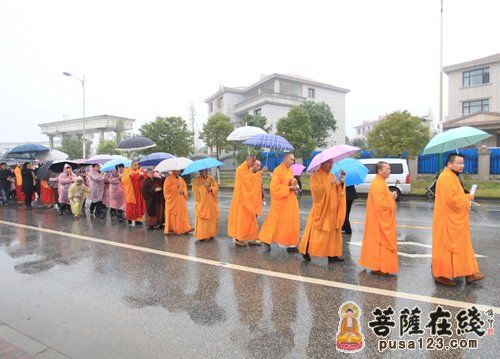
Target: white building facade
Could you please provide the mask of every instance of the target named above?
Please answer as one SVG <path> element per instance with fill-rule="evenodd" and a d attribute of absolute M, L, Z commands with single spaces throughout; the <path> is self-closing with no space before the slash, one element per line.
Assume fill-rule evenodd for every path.
<path fill-rule="evenodd" d="M 474 60 L 444 67 L 443 71 L 448 75 L 449 81 L 448 115 L 443 125 L 444 130 L 467 125 L 479 128 L 490 133 L 492 137 L 481 143 L 490 146 L 500 146 L 500 53 Z"/>
<path fill-rule="evenodd" d="M 210 116 L 216 113 L 222 113 L 228 116 L 237 127 L 243 125 L 242 118 L 247 114 L 266 116 L 268 125 L 272 125 L 272 132 L 275 133 L 277 123 L 282 117 L 286 117 L 291 108 L 308 100 L 319 102 L 324 102 L 329 105 L 337 124 L 337 130 L 329 137 L 328 146 L 336 145 L 345 143 L 345 96 L 350 90 L 293 75 L 274 74 L 269 76 L 265 76 L 258 82 L 248 87 L 240 88 L 221 87 L 217 92 L 205 100 L 208 106 L 208 115 Z"/>

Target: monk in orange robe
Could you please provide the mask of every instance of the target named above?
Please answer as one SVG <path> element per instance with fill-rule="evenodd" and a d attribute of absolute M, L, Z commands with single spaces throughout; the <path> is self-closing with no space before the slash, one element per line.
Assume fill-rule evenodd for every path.
<path fill-rule="evenodd" d="M 341 174 L 340 182 L 331 172 L 333 161 L 329 160 L 321 164 L 317 172 L 313 173 L 310 180 L 311 186 L 311 191 L 313 203 L 308 218 L 305 230 L 298 249 L 303 255 L 305 261 L 310 261 L 310 256 L 323 257 L 328 257 L 328 262 L 342 262 L 342 226 L 345 220 L 346 206 L 346 194 L 344 186 L 345 173 Z"/>
<path fill-rule="evenodd" d="M 126 208 L 125 207 L 126 214 L 126 218 L 129 224 L 142 225 L 144 220 L 145 208 L 145 204 L 141 190 L 143 181 L 145 177 L 144 173 L 140 168 L 138 162 L 134 160 L 131 165 L 131 167 L 124 170 L 121 180 L 125 190 Z"/>
<path fill-rule="evenodd" d="M 271 250 L 270 243 L 275 242 L 291 251 L 296 251 L 296 247 L 299 241 L 300 222 L 299 213 L 299 207 L 296 192 L 298 189 L 298 184 L 290 167 L 295 161 L 293 153 L 287 153 L 282 162 L 274 171 L 272 177 L 270 185 L 271 203 L 269 212 L 262 226 L 259 236 L 259 240 L 266 245 L 267 250 Z"/>
<path fill-rule="evenodd" d="M 173 234 L 177 235 L 190 233 L 194 230 L 190 225 L 186 202 L 188 196 L 187 191 L 187 185 L 181 176 L 180 178 L 180 171 L 174 170 L 166 179 L 164 183 L 163 191 L 166 203 L 165 204 L 165 221 L 164 234 Z"/>
<path fill-rule="evenodd" d="M 359 265 L 370 269 L 374 274 L 385 275 L 396 274 L 398 270 L 397 236 L 396 225 L 396 205 L 395 200 L 397 193 L 389 191 L 386 181 L 390 174 L 390 165 L 382 161 L 376 164 L 376 169 L 377 175 L 373 180 L 369 190 L 366 208 L 366 214 L 365 227 Z"/>
<path fill-rule="evenodd" d="M 22 165 L 18 164 L 15 169 L 14 171 L 16 179 L 16 193 L 17 203 L 19 204 L 23 204 L 25 200 L 25 196 L 23 191 L 22 190 L 22 181 L 21 166 Z"/>
<path fill-rule="evenodd" d="M 447 165 L 437 180 L 433 222 L 432 253 L 432 272 L 436 282 L 453 287 L 457 285 L 453 278 L 465 276 L 467 283 L 471 283 L 485 278 L 480 272 L 474 250 L 472 246 L 470 234 L 470 207 L 475 195 L 465 193 L 458 176 L 464 170 L 464 157 L 459 154 L 449 154 L 447 161 Z"/>
<path fill-rule="evenodd" d="M 236 169 L 236 173 L 233 194 L 231 202 L 228 220 L 228 236 L 234 238 L 235 245 L 241 246 L 245 246 L 247 242 L 250 244 L 261 244 L 258 240 L 259 231 L 257 217 L 262 215 L 262 174 L 267 171 L 267 167 L 260 171 L 255 172 L 252 170 L 256 160 L 255 156 L 249 155 L 243 163 Z"/>
<path fill-rule="evenodd" d="M 218 184 L 212 177 L 208 175 L 208 170 L 202 170 L 192 183 L 192 189 L 195 200 L 195 226 L 194 237 L 200 240 L 213 240 L 217 234 L 218 230 L 219 209 L 217 196 L 218 194 Z"/>

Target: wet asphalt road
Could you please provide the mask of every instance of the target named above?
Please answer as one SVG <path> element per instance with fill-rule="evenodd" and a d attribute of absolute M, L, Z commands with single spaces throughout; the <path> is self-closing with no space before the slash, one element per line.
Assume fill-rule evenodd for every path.
<path fill-rule="evenodd" d="M 221 214 L 219 236 L 214 242 L 198 243 L 190 236 L 164 237 L 162 231 L 149 231 L 142 227 L 132 228 L 105 220 L 87 218 L 75 223 L 70 216 L 58 217 L 54 210 L 38 209 L 30 212 L 15 207 L 0 208 L 0 220 L 68 233 L 69 236 L 0 223 L 0 322 L 69 357 L 78 358 L 277 358 L 300 357 L 325 358 L 340 354 L 335 350 L 339 306 L 345 301 L 354 301 L 362 308 L 361 329 L 366 344 L 361 357 L 415 357 L 478 358 L 494 357 L 498 346 L 498 334 L 479 338 L 477 350 L 377 352 L 378 339 L 368 325 L 375 307 L 394 307 L 396 325 L 388 338 L 399 339 L 397 314 L 405 307 L 422 309 L 422 328 L 428 323 L 428 313 L 436 309 L 436 303 L 366 292 L 365 287 L 479 304 L 499 308 L 500 304 L 500 286 L 497 278 L 500 247 L 500 204 L 487 204 L 474 208 L 471 217 L 473 242 L 481 270 L 486 277 L 485 281 L 452 289 L 435 286 L 430 271 L 432 203 L 411 201 L 398 203 L 399 272 L 397 277 L 376 277 L 357 266 L 364 222 L 364 200 L 358 200 L 352 209 L 353 235 L 344 237 L 344 263 L 329 264 L 322 257 L 303 264 L 300 254 L 291 254 L 276 246 L 268 253 L 261 247 L 235 248 L 225 233 L 231 193 L 222 193 L 220 199 Z M 106 242 L 96 243 L 84 238 L 95 238 L 174 254 L 167 256 L 137 249 L 117 247 Z M 354 290 L 312 282 L 311 278 L 355 285 Z M 300 201 L 303 230 L 311 200 L 304 198 Z M 205 263 L 176 256 L 177 254 L 214 261 Z M 443 305 L 454 316 L 461 308 Z M 252 267 L 272 272 L 252 272 Z M 243 271 L 225 264 L 244 266 Z M 189 211 L 192 217 L 193 206 L 190 198 Z M 464 338 L 477 338 L 471 333 Z"/>

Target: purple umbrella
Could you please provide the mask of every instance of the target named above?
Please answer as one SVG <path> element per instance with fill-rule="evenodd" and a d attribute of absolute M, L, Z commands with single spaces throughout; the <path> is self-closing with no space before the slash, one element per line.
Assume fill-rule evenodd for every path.
<path fill-rule="evenodd" d="M 350 157 L 361 150 L 360 148 L 348 145 L 337 145 L 324 150 L 315 156 L 312 160 L 308 168 L 307 167 L 307 172 L 312 172 L 317 171 L 321 164 L 329 160 L 333 160 L 335 162 L 342 160 L 345 158 Z"/>
<path fill-rule="evenodd" d="M 304 170 L 305 168 L 306 167 L 300 164 L 293 164 L 291 167 L 291 169 L 293 173 L 294 176 L 300 176 Z"/>
<path fill-rule="evenodd" d="M 98 164 L 102 165 L 111 160 L 116 159 L 128 160 L 126 157 L 118 155 L 100 154 L 102 155 L 96 155 L 92 156 L 84 162 L 86 163 L 84 164 Z"/>

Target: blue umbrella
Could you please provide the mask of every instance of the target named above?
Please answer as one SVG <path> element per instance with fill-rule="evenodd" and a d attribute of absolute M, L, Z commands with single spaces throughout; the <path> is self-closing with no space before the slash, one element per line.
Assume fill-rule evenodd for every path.
<path fill-rule="evenodd" d="M 132 161 L 131 161 L 127 159 L 117 158 L 118 159 L 114 159 L 107 162 L 101 167 L 101 172 L 109 172 L 113 170 L 115 170 L 117 165 L 122 164 L 127 168 L 131 166 Z"/>
<path fill-rule="evenodd" d="M 140 166 L 155 166 L 159 164 L 162 161 L 166 159 L 173 158 L 174 156 L 168 153 L 162 152 L 156 152 L 147 155 L 140 160 L 139 163 Z"/>
<path fill-rule="evenodd" d="M 202 170 L 225 165 L 220 161 L 214 158 L 205 158 L 193 162 L 186 167 L 182 173 L 183 176 L 189 174 L 197 172 Z"/>
<path fill-rule="evenodd" d="M 19 145 L 11 149 L 8 153 L 12 154 L 33 153 L 48 151 L 50 151 L 51 150 L 47 147 L 42 145 L 36 144 L 27 143 L 25 144 Z"/>
<path fill-rule="evenodd" d="M 253 136 L 247 140 L 243 142 L 244 145 L 253 146 L 261 148 L 276 149 L 278 150 L 291 151 L 295 148 L 284 138 L 278 135 L 266 134 L 258 134 Z"/>
<path fill-rule="evenodd" d="M 337 176 L 337 178 L 340 178 L 340 173 L 343 169 L 346 172 L 345 183 L 346 186 L 350 186 L 359 184 L 364 182 L 365 178 L 369 171 L 361 162 L 355 159 L 350 158 L 346 158 L 342 160 L 334 163 L 331 172 Z"/>

